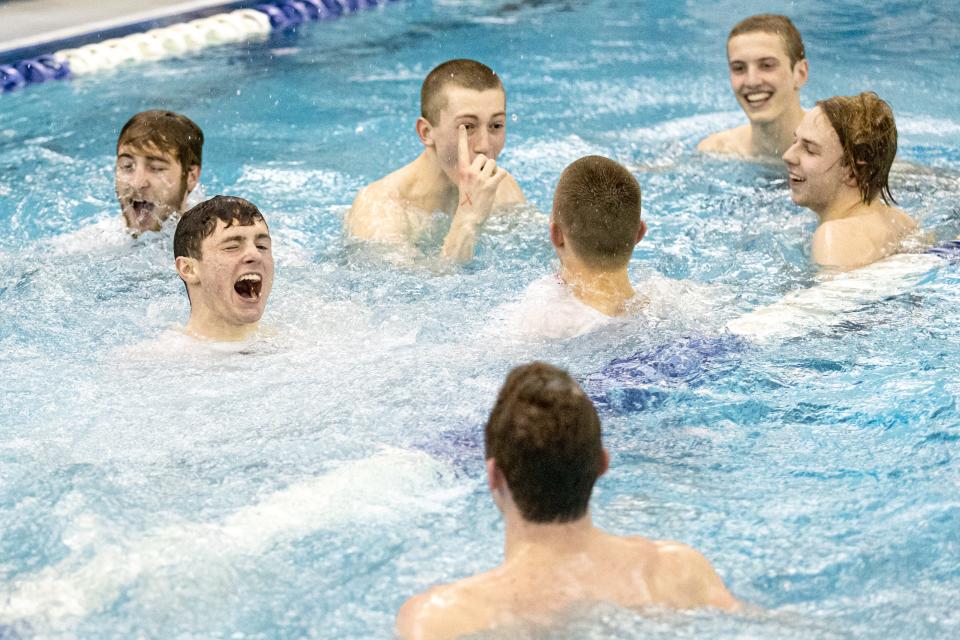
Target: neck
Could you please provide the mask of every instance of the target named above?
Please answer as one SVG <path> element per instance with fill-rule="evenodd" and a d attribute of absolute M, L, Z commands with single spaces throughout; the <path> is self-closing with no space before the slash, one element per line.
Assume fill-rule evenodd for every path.
<path fill-rule="evenodd" d="M 859 191 L 848 189 L 836 197 L 828 204 L 821 209 L 816 211 L 821 225 L 825 223 L 853 217 L 862 214 L 870 209 L 870 205 L 863 203 Z"/>
<path fill-rule="evenodd" d="M 507 562 L 522 556 L 533 554 L 555 556 L 582 551 L 596 531 L 589 513 L 574 521 L 561 523 L 533 523 L 523 519 L 519 512 L 513 511 L 506 519 L 504 556 Z"/>
<path fill-rule="evenodd" d="M 196 338 L 217 342 L 234 342 L 248 340 L 259 332 L 259 322 L 239 325 L 227 323 L 204 308 L 193 308 L 188 323 L 184 328 L 184 332 Z"/>
<path fill-rule="evenodd" d="M 560 279 L 570 287 L 571 291 L 578 300 L 608 316 L 615 316 L 624 313 L 627 302 L 634 297 L 635 293 L 627 272 L 627 266 L 610 269 L 601 269 L 587 265 L 573 254 L 567 252 L 561 258 Z"/>
<path fill-rule="evenodd" d="M 751 133 L 751 145 L 753 156 L 769 156 L 779 158 L 792 145 L 795 132 L 805 114 L 798 100 L 778 118 L 769 122 L 751 123 L 750 127 Z"/>
<path fill-rule="evenodd" d="M 459 190 L 458 186 L 449 179 L 437 160 L 436 152 L 428 148 L 423 151 L 409 166 L 410 170 L 403 194 L 404 198 L 420 209 L 431 212 L 441 210 L 450 215 L 455 212 L 458 204 Z"/>

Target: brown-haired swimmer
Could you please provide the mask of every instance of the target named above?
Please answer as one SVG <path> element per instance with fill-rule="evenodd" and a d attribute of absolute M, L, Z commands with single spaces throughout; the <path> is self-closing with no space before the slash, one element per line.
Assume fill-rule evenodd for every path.
<path fill-rule="evenodd" d="M 506 96 L 501 80 L 489 67 L 473 60 L 458 59 L 448 61 L 433 69 L 424 80 L 421 91 L 421 115 L 416 122 L 416 132 L 425 149 L 414 161 L 367 186 L 358 193 L 343 223 L 347 234 L 356 239 L 410 247 L 425 231 L 434 213 L 440 210 L 452 218 L 441 251 L 443 256 L 461 261 L 471 260 L 482 225 L 497 206 L 526 202 L 524 196 L 515 179 L 496 162 L 506 140 Z"/>
<path fill-rule="evenodd" d="M 820 101 L 803 118 L 796 130 L 795 141 L 782 156 L 789 173 L 789 184 L 793 201 L 817 214 L 820 223 L 812 238 L 812 258 L 819 265 L 844 269 L 864 266 L 896 252 L 904 238 L 918 227 L 916 222 L 902 210 L 894 206 L 888 183 L 889 172 L 897 151 L 897 132 L 893 114 L 888 104 L 870 91 L 854 96 L 839 96 Z"/>
<path fill-rule="evenodd" d="M 612 317 L 629 315 L 643 300 L 635 291 L 628 274 L 628 266 L 634 247 L 645 235 L 647 228 L 641 217 L 641 189 L 633 175 L 617 162 L 601 156 L 585 156 L 565 167 L 556 186 L 550 222 L 550 240 L 560 261 L 560 271 L 555 275 L 537 280 L 529 286 L 519 303 L 508 305 L 504 313 L 506 321 L 505 333 L 514 336 L 566 339 L 587 333 L 609 322 Z"/>
<path fill-rule="evenodd" d="M 485 573 L 433 588 L 408 600 L 399 612 L 395 631 L 403 639 L 439 640 L 455 638 L 490 629 L 532 624 L 547 625 L 576 604 L 605 602 L 632 608 L 657 605 L 675 608 L 713 607 L 733 611 L 740 607 L 708 560 L 696 550 L 679 542 L 650 540 L 639 536 L 623 537 L 607 533 L 593 525 L 589 505 L 594 483 L 608 469 L 609 455 L 602 445 L 600 422 L 592 402 L 565 371 L 536 361 L 510 371 L 485 427 L 485 451 L 488 488 L 506 524 L 503 564 Z"/>
<path fill-rule="evenodd" d="M 204 136 L 200 128 L 186 116 L 168 110 L 150 110 L 135 114 L 122 128 L 118 139 L 116 152 L 115 181 L 116 192 L 127 229 L 135 236 L 147 231 L 158 231 L 164 221 L 186 209 L 188 197 L 197 186 L 201 171 Z"/>
<path fill-rule="evenodd" d="M 246 340 L 256 335 L 272 287 L 274 275 L 274 260 L 271 250 L 271 237 L 263 215 L 252 203 L 237 197 L 217 196 L 192 208 L 183 215 L 177 226 L 174 238 L 174 250 L 177 273 L 184 282 L 191 307 L 190 318 L 183 331 L 190 336 L 214 342 L 233 342 Z"/>
<path fill-rule="evenodd" d="M 761 14 L 747 18 L 733 27 L 727 39 L 727 55 L 731 86 L 737 101 L 749 120 L 748 124 L 712 134 L 698 144 L 698 151 L 772 160 L 779 157 L 792 142 L 793 133 L 804 114 L 799 98 L 800 89 L 807 81 L 809 69 L 801 36 L 788 17 L 772 14 Z"/>

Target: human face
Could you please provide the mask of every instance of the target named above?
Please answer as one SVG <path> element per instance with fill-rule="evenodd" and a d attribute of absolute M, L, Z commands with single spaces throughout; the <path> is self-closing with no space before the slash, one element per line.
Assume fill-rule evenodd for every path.
<path fill-rule="evenodd" d="M 444 90 L 447 104 L 440 112 L 438 122 L 430 126 L 426 141 L 435 147 L 438 160 L 444 173 L 454 184 L 458 184 L 458 128 L 462 124 L 466 127 L 469 145 L 468 165 L 479 153 L 496 160 L 504 146 L 506 131 L 505 94 L 501 88 L 478 91 L 450 85 Z"/>
<path fill-rule="evenodd" d="M 151 145 L 145 148 L 135 147 L 124 144 L 118 150 L 115 171 L 116 192 L 126 224 L 135 233 L 159 230 L 164 220 L 174 213 L 182 210 L 186 194 L 196 185 L 199 167 L 191 167 L 190 171 L 184 172 L 180 162 L 170 153 Z"/>
<path fill-rule="evenodd" d="M 257 323 L 262 316 L 272 285 L 274 274 L 274 267 L 269 230 L 263 220 L 251 225 L 240 225 L 236 223 L 228 227 L 219 219 L 215 231 L 203 240 L 201 247 L 201 258 L 195 262 L 195 281 L 191 291 L 192 312 L 205 317 L 207 322 L 237 327 Z"/>
<path fill-rule="evenodd" d="M 782 38 L 776 34 L 761 32 L 751 32 L 735 36 L 728 41 L 727 50 L 731 86 L 738 102 L 752 124 L 773 122 L 791 109 L 799 109 L 799 90 L 806 81 L 808 65 L 806 60 L 800 60 L 792 68 Z"/>
<path fill-rule="evenodd" d="M 782 156 L 789 173 L 789 182 L 793 201 L 818 213 L 825 213 L 844 191 L 853 188 L 850 184 L 851 177 L 849 169 L 842 163 L 843 152 L 838 135 L 819 106 L 807 112 L 797 129 L 794 142 Z"/>

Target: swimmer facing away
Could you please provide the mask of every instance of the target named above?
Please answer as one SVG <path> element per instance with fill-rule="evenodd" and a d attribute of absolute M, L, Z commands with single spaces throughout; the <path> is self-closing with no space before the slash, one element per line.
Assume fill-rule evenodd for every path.
<path fill-rule="evenodd" d="M 791 145 L 793 133 L 804 115 L 799 98 L 800 90 L 808 79 L 808 64 L 800 34 L 790 19 L 782 15 L 760 14 L 745 19 L 733 27 L 727 39 L 727 54 L 730 83 L 737 101 L 749 120 L 748 124 L 712 134 L 698 144 L 698 151 L 759 159 L 776 160 Z"/>
<path fill-rule="evenodd" d="M 638 182 L 628 170 L 613 160 L 599 156 L 585 156 L 565 167 L 556 186 L 549 226 L 550 239 L 560 263 L 559 273 L 531 283 L 516 309 L 520 310 L 510 318 L 516 333 L 549 338 L 569 338 L 586 333 L 606 323 L 613 317 L 627 315 L 638 302 L 636 293 L 628 275 L 628 266 L 634 247 L 645 235 L 647 228 L 641 217 L 641 190 Z"/>
<path fill-rule="evenodd" d="M 792 201 L 817 213 L 819 224 L 812 238 L 812 258 L 818 265 L 845 269 L 864 266 L 896 252 L 905 236 L 917 228 L 917 222 L 896 206 L 888 185 L 889 172 L 897 151 L 897 132 L 893 114 L 890 106 L 871 91 L 855 96 L 837 96 L 821 101 L 805 115 L 796 130 L 795 141 L 782 156 L 788 170 Z"/>
<path fill-rule="evenodd" d="M 483 224 L 496 207 L 525 202 L 525 197 L 515 179 L 496 162 L 506 140 L 506 96 L 501 80 L 489 67 L 473 60 L 457 59 L 442 63 L 428 74 L 421 87 L 421 115 L 416 122 L 416 132 L 425 149 L 414 161 L 361 189 L 344 221 L 345 231 L 353 238 L 411 247 L 425 230 L 434 212 L 442 211 L 451 217 L 451 225 L 442 245 L 442 256 L 465 262 L 473 257 L 475 244 Z"/>
<path fill-rule="evenodd" d="M 612 535 L 593 526 L 588 505 L 595 480 L 607 470 L 609 457 L 601 442 L 601 426 L 593 404 L 567 372 L 547 364 L 536 362 L 515 368 L 506 379 L 485 428 L 485 451 L 489 490 L 505 521 L 505 558 L 499 568 L 432 589 L 407 601 L 398 613 L 396 632 L 404 640 L 438 640 L 455 638 L 493 628 L 524 624 L 548 625 L 565 610 L 578 603 L 607 602 L 626 607 L 657 605 L 679 608 L 712 607 L 733 611 L 740 607 L 705 557 L 689 546 L 675 542 Z"/>
<path fill-rule="evenodd" d="M 197 186 L 201 170 L 204 137 L 200 128 L 186 116 L 168 110 L 150 110 L 135 114 L 122 128 L 117 143 L 115 174 L 116 193 L 127 230 L 135 237 L 146 231 L 158 231 L 165 220 L 185 210 L 188 196 Z"/>
<path fill-rule="evenodd" d="M 186 334 L 203 340 L 220 342 L 239 341 L 253 337 L 259 331 L 259 323 L 272 287 L 274 275 L 274 260 L 271 250 L 271 237 L 264 218 L 255 205 L 239 197 L 217 196 L 195 206 L 183 215 L 177 226 L 174 238 L 175 263 L 178 274 L 185 285 L 191 309 L 189 321 L 183 330 Z"/>

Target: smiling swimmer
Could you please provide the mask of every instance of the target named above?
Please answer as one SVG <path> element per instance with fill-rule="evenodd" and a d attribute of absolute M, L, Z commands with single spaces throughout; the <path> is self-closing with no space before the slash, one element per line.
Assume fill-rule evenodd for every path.
<path fill-rule="evenodd" d="M 889 204 L 894 203 L 888 184 L 889 172 L 897 150 L 897 132 L 893 114 L 888 104 L 870 91 L 854 96 L 837 96 L 821 101 L 805 115 L 796 130 L 796 140 L 782 156 L 788 170 L 792 201 L 817 213 L 820 222 L 812 238 L 812 258 L 818 265 L 846 269 L 864 266 L 896 252 L 905 236 L 917 228 L 916 222 L 903 211 Z"/>
<path fill-rule="evenodd" d="M 792 143 L 794 131 L 805 113 L 800 105 L 799 92 L 808 79 L 808 66 L 801 37 L 795 26 L 787 17 L 773 14 L 760 14 L 748 18 L 735 25 L 728 36 L 727 53 L 731 86 L 737 101 L 749 120 L 748 124 L 712 134 L 698 144 L 698 151 L 732 155 L 750 158 L 772 160 L 778 158 Z"/>
<path fill-rule="evenodd" d="M 115 171 L 115 187 L 124 221 L 129 232 L 135 237 L 146 231 L 158 231 L 166 219 L 185 210 L 188 196 L 197 186 L 201 169 L 204 136 L 200 128 L 186 116 L 166 110 L 151 110 L 137 113 L 125 124 L 119 135 Z"/>
<path fill-rule="evenodd" d="M 473 60 L 459 59 L 445 62 L 429 72 L 421 87 L 421 115 L 416 122 L 416 131 L 425 149 L 414 161 L 360 190 L 344 220 L 345 233 L 356 239 L 409 247 L 425 232 L 435 212 L 441 211 L 451 217 L 451 226 L 443 241 L 442 256 L 462 261 L 472 259 L 479 230 L 497 206 L 526 202 L 518 183 L 496 161 L 505 144 L 507 119 L 505 92 L 500 78 L 487 66 Z"/>
<path fill-rule="evenodd" d="M 253 204 L 241 198 L 225 196 L 217 196 L 192 208 L 183 215 L 177 226 L 174 238 L 174 249 L 176 269 L 186 288 L 191 307 L 190 319 L 184 329 L 188 335 L 211 341 L 240 341 L 253 337 L 259 329 L 259 323 L 273 284 L 274 268 L 270 234 L 262 214 Z"/>

